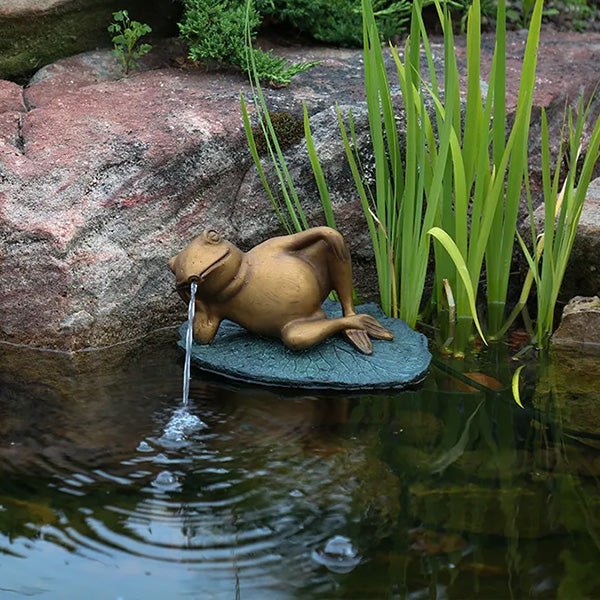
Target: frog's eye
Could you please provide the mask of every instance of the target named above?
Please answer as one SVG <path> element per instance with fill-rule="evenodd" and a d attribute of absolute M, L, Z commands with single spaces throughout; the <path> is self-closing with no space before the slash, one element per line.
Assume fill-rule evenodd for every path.
<path fill-rule="evenodd" d="M 221 241 L 221 237 L 217 231 L 213 230 L 209 230 L 206 234 L 206 238 L 208 242 L 213 243 L 215 244 L 220 242 Z"/>

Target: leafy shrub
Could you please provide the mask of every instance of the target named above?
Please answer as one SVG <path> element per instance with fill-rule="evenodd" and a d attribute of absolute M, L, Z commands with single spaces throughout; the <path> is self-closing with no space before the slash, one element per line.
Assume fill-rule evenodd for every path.
<path fill-rule="evenodd" d="M 109 32 L 115 34 L 112 38 L 114 46 L 114 53 L 120 58 L 123 70 L 126 77 L 129 73 L 131 68 L 138 66 L 137 59 L 146 54 L 151 50 L 152 46 L 149 44 L 139 44 L 139 41 L 143 36 L 152 31 L 150 27 L 137 21 L 131 21 L 126 10 L 122 10 L 113 13 L 114 22 L 108 28 Z"/>
<path fill-rule="evenodd" d="M 589 5 L 587 0 L 549 0 L 544 3 L 543 16 L 549 21 L 563 29 L 572 29 L 578 31 L 582 31 L 587 28 L 588 22 L 594 13 L 594 9 Z M 507 21 L 514 26 L 524 28 L 528 27 L 534 2 L 531 0 L 509 0 L 506 4 L 506 11 Z"/>
<path fill-rule="evenodd" d="M 361 0 L 257 0 L 257 8 L 262 14 L 289 25 L 319 40 L 349 46 L 361 46 L 363 38 Z M 379 32 L 383 39 L 388 39 L 406 30 L 412 7 L 412 0 L 375 0 L 373 4 Z"/>
<path fill-rule="evenodd" d="M 246 71 L 252 61 L 255 65 L 260 79 L 283 85 L 287 84 L 295 74 L 305 71 L 317 63 L 290 63 L 286 59 L 273 56 L 271 51 L 267 52 L 253 48 L 251 58 L 246 45 L 246 17 L 253 36 L 261 21 L 259 14 L 251 1 L 247 8 L 244 0 L 184 0 L 185 9 L 182 21 L 179 25 L 181 36 L 190 44 L 189 55 L 190 59 L 219 64 L 223 63 L 240 67 Z"/>

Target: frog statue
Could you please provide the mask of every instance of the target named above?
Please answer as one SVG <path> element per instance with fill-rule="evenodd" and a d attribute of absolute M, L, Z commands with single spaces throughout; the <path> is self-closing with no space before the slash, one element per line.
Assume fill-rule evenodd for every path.
<path fill-rule="evenodd" d="M 192 280 L 197 282 L 193 331 L 196 343 L 207 344 L 213 340 L 223 319 L 228 319 L 261 336 L 281 339 L 286 346 L 294 350 L 301 350 L 312 346 L 341 331 L 357 349 L 366 354 L 372 353 L 372 346 L 369 336 L 377 339 L 392 340 L 394 335 L 370 315 L 356 313 L 352 297 L 352 272 L 349 252 L 340 233 L 328 227 L 317 227 L 295 234 L 272 238 L 256 246 L 247 252 L 243 252 L 212 229 L 206 230 L 168 263 L 176 278 L 176 288 L 185 302 L 189 304 Z M 320 306 L 332 290 L 337 292 L 344 316 L 337 318 L 328 318 Z"/>

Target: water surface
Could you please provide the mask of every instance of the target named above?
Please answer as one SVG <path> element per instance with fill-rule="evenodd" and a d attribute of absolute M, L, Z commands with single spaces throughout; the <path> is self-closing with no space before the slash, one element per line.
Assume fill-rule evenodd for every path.
<path fill-rule="evenodd" d="M 523 392 L 526 411 L 515 406 L 509 392 L 511 365 L 501 351 L 473 363 L 439 362 L 421 389 L 390 395 L 343 396 L 252 388 L 207 378 L 193 371 L 188 408 L 182 409 L 182 356 L 175 347 L 176 331 L 165 332 L 136 345 L 69 357 L 1 346 L 0 350 L 0 597 L 56 599 L 255 599 L 588 598 L 600 597 L 600 441 L 600 426 L 591 407 L 600 405 L 598 387 L 574 373 L 572 382 L 556 366 L 529 368 L 530 380 Z M 472 370 L 476 367 L 501 383 L 499 392 L 468 391 L 448 370 Z"/>

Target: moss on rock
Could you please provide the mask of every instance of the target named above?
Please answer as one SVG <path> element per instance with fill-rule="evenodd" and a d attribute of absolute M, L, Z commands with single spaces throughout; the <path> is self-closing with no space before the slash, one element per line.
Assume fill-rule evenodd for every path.
<path fill-rule="evenodd" d="M 110 36 L 106 29 L 112 20 L 112 13 L 122 8 L 122 0 L 61 0 L 50 3 L 41 1 L 30 3 L 26 9 L 20 3 L 4 6 L 0 12 L 0 79 L 22 80 L 36 70 L 58 59 L 98 47 L 111 45 Z M 150 24 L 156 36 L 176 34 L 176 22 L 180 10 L 177 4 L 164 2 L 160 0 L 130 0 L 127 8 L 134 19 Z"/>
<path fill-rule="evenodd" d="M 304 127 L 302 122 L 293 115 L 287 112 L 270 112 L 269 116 L 275 131 L 280 146 L 282 150 L 286 149 L 301 141 L 304 136 Z M 267 143 L 261 127 L 254 127 L 253 133 L 258 153 L 262 156 L 267 155 L 268 151 Z"/>

